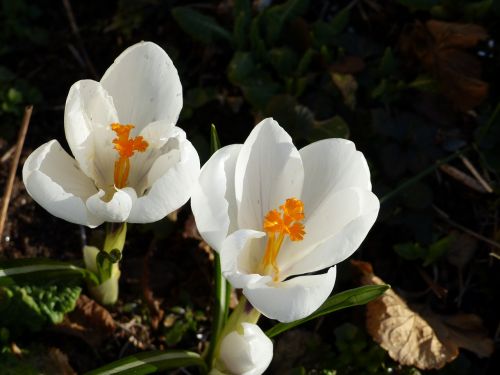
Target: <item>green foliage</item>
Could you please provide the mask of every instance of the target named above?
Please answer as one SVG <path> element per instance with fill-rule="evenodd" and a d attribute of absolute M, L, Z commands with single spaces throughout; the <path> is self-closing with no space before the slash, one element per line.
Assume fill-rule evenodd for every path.
<path fill-rule="evenodd" d="M 220 41 L 231 42 L 232 37 L 229 31 L 220 26 L 214 18 L 200 13 L 189 7 L 177 7 L 172 9 L 172 14 L 174 18 L 184 31 L 190 35 L 194 39 L 207 44 L 214 43 Z"/>
<path fill-rule="evenodd" d="M 171 310 L 171 314 L 167 317 L 168 325 L 170 326 L 163 328 L 165 329 L 164 333 L 165 341 L 168 346 L 174 346 L 181 342 L 187 334 L 197 332 L 200 322 L 205 321 L 206 319 L 205 314 L 201 311 L 195 311 L 190 307 L 182 308 L 184 307 L 173 307 Z"/>
<path fill-rule="evenodd" d="M 328 298 L 314 313 L 307 317 L 290 323 L 281 323 L 277 324 L 266 332 L 266 336 L 273 337 L 281 333 L 318 317 L 346 308 L 365 304 L 382 295 L 389 287 L 388 285 L 367 285 L 364 286 L 348 290 L 334 295 Z"/>
<path fill-rule="evenodd" d="M 39 331 L 47 325 L 60 323 L 63 319 L 64 315 L 74 309 L 76 301 L 79 296 L 82 288 L 78 286 L 71 286 L 67 285 L 47 285 L 43 286 L 27 285 L 21 286 L 15 285 L 7 287 L 0 287 L 0 327 L 6 328 L 14 336 L 18 335 L 26 331 L 31 332 Z"/>
<path fill-rule="evenodd" d="M 196 353 L 185 351 L 169 351 L 167 352 L 155 351 L 145 352 L 130 356 L 111 363 L 98 369 L 90 371 L 85 375 L 105 375 L 118 373 L 125 375 L 141 375 L 153 373 L 163 370 L 177 368 L 192 366 L 196 366 L 206 371 L 205 364 L 202 358 Z"/>
<path fill-rule="evenodd" d="M 394 245 L 395 252 L 404 259 L 409 260 L 419 260 L 423 261 L 423 265 L 427 266 L 434 263 L 447 253 L 456 237 L 452 235 L 448 235 L 431 244 L 429 247 L 423 247 L 417 243 L 403 243 Z"/>

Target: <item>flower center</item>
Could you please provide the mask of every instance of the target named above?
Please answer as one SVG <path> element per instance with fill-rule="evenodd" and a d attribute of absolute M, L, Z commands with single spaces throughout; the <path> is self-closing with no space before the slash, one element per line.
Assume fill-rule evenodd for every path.
<path fill-rule="evenodd" d="M 302 201 L 296 198 L 288 198 L 283 205 L 279 206 L 279 211 L 275 209 L 268 212 L 264 219 L 263 229 L 267 234 L 268 239 L 264 256 L 260 265 L 260 271 L 264 274 L 273 274 L 273 280 L 278 282 L 280 273 L 276 260 L 285 237 L 288 235 L 291 241 L 301 241 L 305 234 L 305 227 L 301 222 L 304 218 L 304 205 Z"/>
<path fill-rule="evenodd" d="M 114 149 L 118 152 L 119 156 L 118 160 L 115 161 L 114 172 L 114 183 L 117 188 L 122 188 L 126 186 L 130 170 L 130 163 L 129 159 L 133 156 L 135 151 L 144 152 L 147 148 L 149 144 L 144 140 L 142 136 L 138 136 L 134 138 L 130 138 L 130 131 L 135 127 L 130 124 L 125 125 L 117 123 L 112 123 L 111 126 L 112 130 L 116 133 L 117 137 L 112 142 L 114 145 Z"/>

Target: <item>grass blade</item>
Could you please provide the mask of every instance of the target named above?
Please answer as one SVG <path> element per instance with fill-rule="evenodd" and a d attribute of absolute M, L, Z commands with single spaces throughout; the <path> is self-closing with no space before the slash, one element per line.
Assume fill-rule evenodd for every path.
<path fill-rule="evenodd" d="M 343 309 L 354 306 L 363 305 L 381 296 L 389 287 L 388 285 L 368 285 L 348 290 L 329 297 L 322 306 L 311 315 L 305 318 L 289 323 L 279 323 L 267 331 L 266 330 L 266 335 L 271 338 L 285 331 L 318 317 Z"/>

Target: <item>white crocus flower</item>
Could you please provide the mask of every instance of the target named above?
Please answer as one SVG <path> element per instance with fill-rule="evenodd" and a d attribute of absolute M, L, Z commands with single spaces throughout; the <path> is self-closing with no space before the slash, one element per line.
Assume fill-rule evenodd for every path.
<path fill-rule="evenodd" d="M 273 355 L 273 343 L 257 325 L 244 322 L 239 329 L 231 332 L 222 339 L 218 356 L 215 367 L 210 373 L 210 375 L 258 375 L 263 374 L 271 362 Z"/>
<path fill-rule="evenodd" d="M 199 157 L 191 143 L 187 141 L 184 131 L 175 126 L 182 104 L 182 88 L 177 71 L 167 53 L 155 43 L 143 42 L 132 46 L 123 52 L 107 70 L 100 82 L 83 79 L 72 86 L 67 97 L 64 120 L 66 137 L 74 159 L 64 150 L 56 139 L 37 148 L 28 158 L 23 168 L 23 179 L 28 193 L 43 207 L 53 215 L 74 223 L 95 227 L 104 222 L 121 222 L 144 223 L 157 221 L 184 204 L 189 198 L 191 190 L 199 174 Z"/>
<path fill-rule="evenodd" d="M 313 143 L 299 150 L 294 146 L 290 137 L 274 120 L 267 118 L 255 127 L 243 145 L 230 145 L 218 150 L 202 168 L 198 185 L 193 192 L 191 203 L 199 231 L 208 244 L 220 253 L 223 274 L 235 288 L 239 288 L 256 309 L 266 316 L 284 322 L 289 322 L 308 316 L 322 304 L 332 291 L 336 275 L 335 265 L 350 256 L 360 245 L 375 221 L 379 210 L 379 201 L 371 191 L 370 173 L 365 158 L 350 141 L 342 139 L 327 139 Z M 324 274 L 316 272 L 329 268 Z"/>

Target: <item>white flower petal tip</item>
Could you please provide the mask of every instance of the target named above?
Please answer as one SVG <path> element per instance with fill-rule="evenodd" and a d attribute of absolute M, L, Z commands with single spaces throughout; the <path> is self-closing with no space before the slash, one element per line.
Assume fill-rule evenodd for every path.
<path fill-rule="evenodd" d="M 216 373 L 239 375 L 258 375 L 263 374 L 271 362 L 273 355 L 273 343 L 257 325 L 249 323 L 242 323 L 238 331 L 233 331 L 226 335 L 222 340 L 219 353 L 218 362 L 220 362 L 220 369 L 216 364 Z"/>
<path fill-rule="evenodd" d="M 73 223 L 95 227 L 104 221 L 91 213 L 85 206 L 86 199 L 96 193 L 97 190 L 90 179 L 78 168 L 76 161 L 67 154 L 55 139 L 37 148 L 28 158 L 23 167 L 23 181 L 30 196 L 52 215 Z"/>
<path fill-rule="evenodd" d="M 160 120 L 165 120 L 172 124 L 176 123 L 183 103 L 182 94 L 182 87 L 177 70 L 167 53 L 159 46 L 151 42 L 141 42 L 126 49 L 115 61 L 106 72 L 101 80 L 101 84 L 113 98 L 121 121 L 127 121 L 136 125 L 141 129 L 149 123 Z"/>
<path fill-rule="evenodd" d="M 101 81 L 83 80 L 76 83 L 70 89 L 66 103 L 64 120 L 67 141 L 76 160 L 72 159 L 55 141 L 40 147 L 28 159 L 23 171 L 25 185 L 31 196 L 50 213 L 71 222 L 94 227 L 106 221 L 147 223 L 159 220 L 186 203 L 198 178 L 200 167 L 198 154 L 181 129 L 174 127 L 182 107 L 182 86 L 176 69 L 166 52 L 156 44 L 149 42 L 141 42 L 125 50 L 108 69 Z"/>
<path fill-rule="evenodd" d="M 336 272 L 333 266 L 349 257 L 360 245 L 375 222 L 380 206 L 378 199 L 371 191 L 370 172 L 366 160 L 351 141 L 340 139 L 327 139 L 313 143 L 298 151 L 287 133 L 274 119 L 269 118 L 256 125 L 242 146 L 238 146 L 233 154 L 226 150 L 212 156 L 204 168 L 218 182 L 215 188 L 208 177 L 200 178 L 192 203 L 192 210 L 203 238 L 220 253 L 223 274 L 235 288 L 240 288 L 251 303 L 267 317 L 287 322 L 306 317 L 316 310 L 330 294 L 335 282 Z M 310 274 L 329 269 L 323 274 Z"/>
<path fill-rule="evenodd" d="M 243 293 L 254 307 L 267 317 L 285 323 L 292 322 L 307 317 L 317 310 L 325 301 L 332 292 L 336 278 L 336 267 L 331 267 L 325 274 L 299 276 L 289 280 L 277 283 L 270 283 L 250 284 L 243 289 Z"/>

